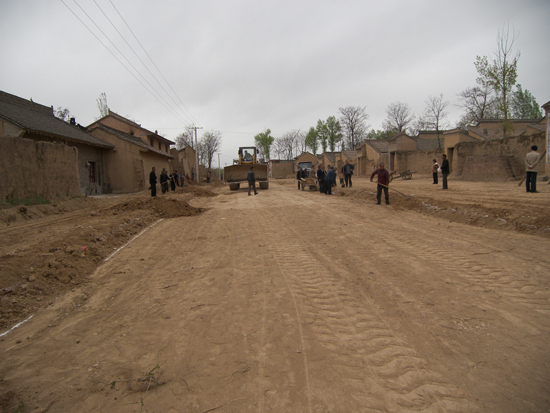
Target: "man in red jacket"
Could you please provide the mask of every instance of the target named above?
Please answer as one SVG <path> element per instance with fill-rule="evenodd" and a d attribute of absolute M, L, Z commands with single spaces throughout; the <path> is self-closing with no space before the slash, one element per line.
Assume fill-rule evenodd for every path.
<path fill-rule="evenodd" d="M 389 205 L 388 187 L 390 180 L 390 176 L 388 171 L 384 167 L 384 163 L 380 163 L 379 168 L 372 172 L 370 177 L 370 181 L 373 182 L 373 178 L 376 174 L 378 176 L 377 195 L 377 200 L 376 204 L 381 204 L 381 196 L 382 190 L 384 191 L 386 204 Z"/>

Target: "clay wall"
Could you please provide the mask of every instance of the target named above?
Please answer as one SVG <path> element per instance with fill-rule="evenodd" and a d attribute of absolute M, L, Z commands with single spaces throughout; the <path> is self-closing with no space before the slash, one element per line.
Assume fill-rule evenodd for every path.
<path fill-rule="evenodd" d="M 270 178 L 275 179 L 283 179 L 290 175 L 291 176 L 295 176 L 294 167 L 294 162 L 289 162 L 287 163 L 269 163 L 270 174 Z"/>
<path fill-rule="evenodd" d="M 434 149 L 436 150 L 424 151 L 400 151 L 396 152 L 396 167 L 399 172 L 403 172 L 407 170 L 421 174 L 431 174 L 432 172 L 433 159 L 436 159 L 439 164 L 441 164 L 441 154 L 443 153 L 443 149 Z"/>
<path fill-rule="evenodd" d="M 515 166 L 521 168 L 519 173 L 514 173 L 516 179 L 523 175 L 525 171 L 524 162 L 525 155 L 529 152 L 532 145 L 537 145 L 540 152 L 544 151 L 545 143 L 544 135 L 522 137 L 517 137 L 479 142 L 464 142 L 456 145 L 453 155 L 454 172 L 453 177 L 465 180 L 487 181 L 494 180 L 499 176 L 499 180 L 504 179 Z M 544 172 L 544 162 L 540 162 L 536 170 L 540 173 Z M 501 162 L 502 156 L 509 160 L 505 163 Z"/>
<path fill-rule="evenodd" d="M 78 163 L 78 149 L 63 144 L 12 137 L 0 137 L 0 181 L 0 200 L 15 199 L 20 200 L 31 197 L 42 197 L 48 199 L 53 199 L 59 197 L 73 197 L 81 195 L 77 161 Z"/>

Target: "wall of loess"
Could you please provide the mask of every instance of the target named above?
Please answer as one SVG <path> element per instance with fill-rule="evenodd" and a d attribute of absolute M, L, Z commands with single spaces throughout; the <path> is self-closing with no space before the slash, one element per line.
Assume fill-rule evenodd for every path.
<path fill-rule="evenodd" d="M 42 197 L 46 199 L 50 199 L 81 196 L 81 191 L 78 170 L 78 149 L 63 144 L 12 137 L 0 137 L 0 182 L 0 199 L 5 201 L 11 199 L 21 200 L 31 197 Z"/>
<path fill-rule="evenodd" d="M 423 151 L 400 151 L 396 152 L 396 170 L 399 172 L 403 172 L 407 170 L 421 174 L 431 174 L 432 172 L 433 159 L 435 159 L 440 165 L 442 160 L 443 149 L 435 149 L 437 150 Z"/>
<path fill-rule="evenodd" d="M 541 154 L 544 150 L 546 140 L 542 134 L 537 136 L 517 137 L 480 142 L 465 142 L 456 144 L 453 155 L 453 178 L 458 179 L 477 181 L 487 181 L 517 179 L 521 179 L 525 171 L 524 160 L 532 145 L 537 145 Z M 540 173 L 544 172 L 544 162 L 541 162 L 535 170 Z"/>

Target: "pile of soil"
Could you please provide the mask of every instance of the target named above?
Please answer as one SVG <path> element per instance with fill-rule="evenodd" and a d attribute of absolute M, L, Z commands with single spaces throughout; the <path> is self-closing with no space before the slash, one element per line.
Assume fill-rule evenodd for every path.
<path fill-rule="evenodd" d="M 176 218 L 200 214 L 203 210 L 192 206 L 176 192 L 168 196 L 147 197 L 144 193 L 113 197 L 81 198 L 56 204 L 19 207 L 4 210 L 4 217 L 13 216 L 0 231 L 0 235 L 5 241 L 0 249 L 0 329 L 3 330 L 35 312 L 38 308 L 52 304 L 54 300 L 66 291 L 88 282 L 90 274 L 115 250 L 160 218 Z M 198 187 L 186 192 L 199 193 L 203 196 L 214 196 L 212 192 Z"/>

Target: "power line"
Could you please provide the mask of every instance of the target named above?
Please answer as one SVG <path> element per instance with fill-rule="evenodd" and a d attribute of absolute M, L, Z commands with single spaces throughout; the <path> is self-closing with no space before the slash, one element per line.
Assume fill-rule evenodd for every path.
<path fill-rule="evenodd" d="M 183 123 L 187 125 L 187 121 L 175 112 L 171 106 L 160 94 L 135 67 L 117 47 L 105 33 L 101 29 L 96 23 L 76 1 L 74 0 L 75 3 L 88 18 L 97 28 L 136 72 L 140 75 L 143 79 L 153 90 L 157 95 L 154 94 L 118 57 L 74 11 L 62 0 L 61 1 L 65 6 L 86 28 L 111 54 L 157 101 L 174 116 Z M 164 100 L 164 104 L 161 100 L 160 99 Z"/>
<path fill-rule="evenodd" d="M 166 94 L 172 101 L 177 109 L 180 110 L 181 114 L 185 117 L 190 117 L 181 110 L 176 102 L 159 81 L 155 75 L 151 72 L 147 66 L 139 56 L 123 35 L 101 7 L 96 0 L 93 0 L 98 8 L 113 27 L 124 41 L 126 44 L 134 54 L 138 60 L 142 63 L 143 66 L 149 73 Z M 118 12 L 116 8 L 114 9 Z"/>
<path fill-rule="evenodd" d="M 191 117 L 195 122 L 195 123 L 200 124 L 194 117 L 186 106 L 179 97 L 176 91 L 172 87 L 158 67 L 148 53 L 141 43 L 128 24 L 111 0 L 109 0 L 113 7 L 117 12 L 127 27 L 143 50 L 151 62 L 155 67 L 166 83 L 180 102 L 187 111 Z"/>
<path fill-rule="evenodd" d="M 174 116 L 184 123 L 186 123 L 185 120 L 175 113 L 173 111 L 169 104 L 155 89 L 146 78 L 142 75 L 122 52 L 114 43 L 103 31 L 98 25 L 88 14 L 77 2 L 76 0 L 73 0 L 74 2 L 88 18 L 97 28 L 113 46 L 128 63 L 141 77 L 153 90 L 158 96 L 161 99 L 167 104 L 163 105 L 166 109 L 170 111 Z M 152 92 L 149 90 L 150 94 Z"/>

